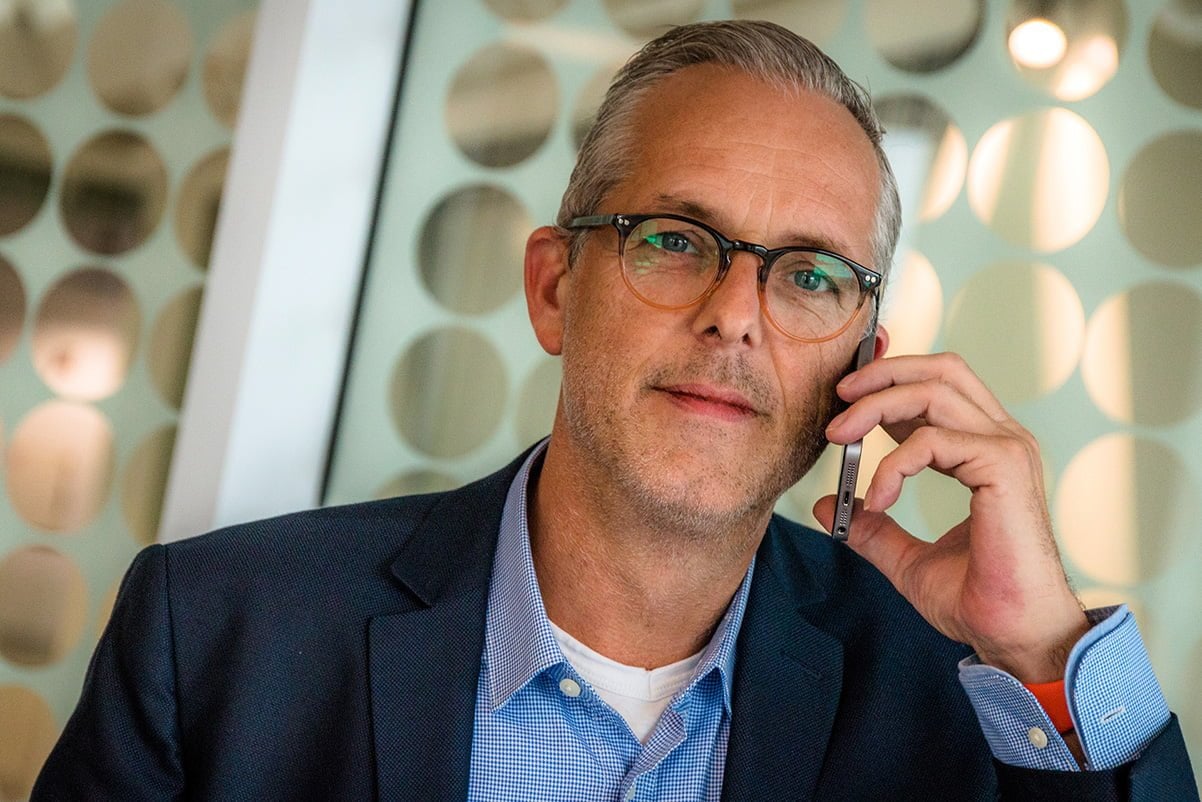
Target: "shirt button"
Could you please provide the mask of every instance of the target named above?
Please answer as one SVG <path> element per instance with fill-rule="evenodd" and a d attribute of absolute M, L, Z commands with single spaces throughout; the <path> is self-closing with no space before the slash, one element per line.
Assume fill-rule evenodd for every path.
<path fill-rule="evenodd" d="M 625 802 L 630 802 L 635 798 L 637 791 L 637 786 L 633 782 L 625 794 L 624 797 Z"/>
<path fill-rule="evenodd" d="M 1048 743 L 1048 738 L 1044 730 L 1038 727 L 1031 727 L 1027 733 L 1027 737 L 1032 746 L 1038 749 L 1042 749 L 1046 747 Z"/>
<path fill-rule="evenodd" d="M 566 677 L 559 681 L 559 687 L 561 691 L 565 696 L 573 698 L 578 697 L 581 692 L 581 688 L 579 684 L 571 678 Z"/>

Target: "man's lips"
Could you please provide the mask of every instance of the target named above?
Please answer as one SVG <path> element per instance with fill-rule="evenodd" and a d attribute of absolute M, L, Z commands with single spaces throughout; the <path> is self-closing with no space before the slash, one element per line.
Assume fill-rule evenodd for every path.
<path fill-rule="evenodd" d="M 685 383 L 658 387 L 654 388 L 667 394 L 678 404 L 692 411 L 726 419 L 741 419 L 760 414 L 752 402 L 739 392 L 728 388 L 696 383 Z"/>

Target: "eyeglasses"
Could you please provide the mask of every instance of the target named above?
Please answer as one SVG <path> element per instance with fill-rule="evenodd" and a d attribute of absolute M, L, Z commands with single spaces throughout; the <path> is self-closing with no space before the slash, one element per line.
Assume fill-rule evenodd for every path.
<path fill-rule="evenodd" d="M 881 274 L 833 252 L 813 247 L 789 247 L 769 249 L 759 244 L 730 239 L 702 222 L 675 214 L 641 215 L 614 214 L 579 217 L 569 221 L 568 229 L 594 228 L 611 225 L 619 232 L 619 250 L 623 280 L 636 297 L 653 308 L 676 311 L 697 304 L 710 295 L 729 272 L 733 251 L 746 251 L 761 258 L 758 276 L 760 305 L 768 321 L 784 335 L 803 342 L 817 343 L 829 340 L 846 331 L 867 298 L 877 292 L 882 282 Z"/>

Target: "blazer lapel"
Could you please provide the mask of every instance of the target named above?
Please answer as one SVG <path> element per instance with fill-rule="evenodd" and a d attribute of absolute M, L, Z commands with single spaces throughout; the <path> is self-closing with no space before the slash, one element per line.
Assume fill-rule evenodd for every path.
<path fill-rule="evenodd" d="M 369 629 L 369 661 L 378 797 L 383 800 L 463 800 L 467 796 L 477 683 L 482 646 L 481 612 L 486 604 L 486 588 L 425 609 L 373 619 Z"/>
<path fill-rule="evenodd" d="M 798 608 L 821 600 L 825 594 L 803 563 L 782 558 L 773 525 L 767 534 L 765 547 L 760 550 L 747 609 L 741 628 L 732 699 L 733 714 L 724 781 L 723 800 L 800 800 L 813 798 L 839 701 L 843 669 L 842 643 L 803 618 Z"/>
<path fill-rule="evenodd" d="M 483 646 L 489 580 L 505 495 L 521 462 L 522 457 L 502 472 L 438 499 L 390 569 L 408 593 L 409 610 L 372 618 L 368 633 L 368 660 L 378 797 L 387 800 L 462 800 L 467 796 L 477 683 Z"/>

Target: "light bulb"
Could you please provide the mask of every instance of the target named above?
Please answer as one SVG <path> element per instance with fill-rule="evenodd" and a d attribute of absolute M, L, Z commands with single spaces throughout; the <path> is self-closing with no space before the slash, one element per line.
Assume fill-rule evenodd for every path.
<path fill-rule="evenodd" d="M 1008 46 L 1013 58 L 1019 65 L 1034 69 L 1044 69 L 1055 65 L 1063 59 L 1067 49 L 1067 39 L 1065 33 L 1054 23 L 1042 17 L 1036 17 L 1025 21 L 1013 29 L 1008 40 Z"/>

